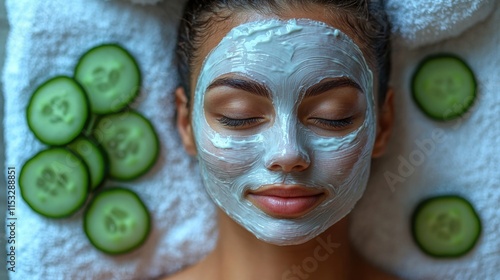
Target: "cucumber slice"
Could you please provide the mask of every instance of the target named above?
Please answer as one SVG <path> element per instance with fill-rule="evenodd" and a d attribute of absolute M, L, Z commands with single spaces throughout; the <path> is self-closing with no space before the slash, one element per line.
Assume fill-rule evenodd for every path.
<path fill-rule="evenodd" d="M 150 214 L 141 199 L 133 192 L 124 188 L 116 187 L 103 190 L 95 196 L 86 210 L 84 216 L 84 230 L 91 243 L 98 249 L 109 254 L 119 254 L 126 253 L 135 249 L 144 243 L 150 231 Z"/>
<path fill-rule="evenodd" d="M 136 111 L 130 110 L 121 113 L 106 115 L 99 119 L 95 127 L 94 135 L 98 142 L 102 145 L 109 157 L 110 161 L 110 176 L 115 179 L 122 180 L 132 180 L 146 173 L 154 165 L 159 153 L 159 141 L 156 133 L 151 123 Z"/>
<path fill-rule="evenodd" d="M 448 258 L 459 257 L 470 251 L 476 243 L 479 237 L 482 228 L 480 220 L 476 212 L 470 203 L 462 197 L 450 195 L 451 196 L 440 196 L 427 199 L 421 202 L 417 207 L 412 218 L 412 231 L 414 239 L 423 252 L 431 256 L 442 258 Z"/>
<path fill-rule="evenodd" d="M 460 58 L 451 54 L 437 54 L 424 59 L 417 68 L 412 80 L 412 91 L 413 97 L 416 103 L 424 113 L 435 120 L 444 121 L 454 119 L 463 115 L 472 105 L 476 95 L 477 82 L 474 74 L 467 64 Z"/>
<path fill-rule="evenodd" d="M 139 91 L 141 80 L 139 68 L 135 60 L 126 50 L 119 46 L 114 44 L 108 44 L 95 47 L 91 49 L 81 57 L 75 69 L 75 79 L 81 83 L 87 92 L 90 102 L 92 112 L 99 114 L 106 114 L 120 111 L 136 97 Z"/>
<path fill-rule="evenodd" d="M 91 190 L 95 190 L 96 188 L 100 186 L 108 172 L 108 160 L 106 155 L 102 148 L 95 143 L 91 140 L 84 137 L 80 137 L 68 145 L 68 147 L 82 158 L 89 169 L 91 181 Z"/>
<path fill-rule="evenodd" d="M 75 81 L 71 78 L 63 76 L 58 76 L 47 81 L 36 89 L 29 102 L 27 110 L 27 119 L 28 125 L 31 130 L 40 141 L 48 145 L 64 145 L 72 141 L 81 133 L 87 122 L 89 115 L 89 109 L 87 97 L 82 87 Z"/>
<path fill-rule="evenodd" d="M 51 148 L 40 152 L 26 162 L 23 167 L 20 174 L 19 184 L 21 195 L 26 202 L 33 210 L 42 215 L 53 218 L 60 218 L 69 216 L 74 213 L 83 206 L 88 196 L 90 183 L 89 172 L 84 162 L 76 155 L 70 151 L 64 148 Z"/>

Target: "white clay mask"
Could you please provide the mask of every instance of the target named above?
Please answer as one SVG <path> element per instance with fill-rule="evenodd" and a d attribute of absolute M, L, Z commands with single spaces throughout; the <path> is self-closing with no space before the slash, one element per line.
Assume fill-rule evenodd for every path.
<path fill-rule="evenodd" d="M 259 239 L 277 245 L 291 245 L 304 243 L 319 235 L 349 213 L 364 192 L 369 175 L 371 155 L 375 137 L 376 122 L 372 74 L 359 47 L 343 32 L 324 23 L 305 19 L 282 20 L 272 19 L 243 24 L 231 30 L 205 59 L 198 79 L 194 98 L 193 117 L 193 128 L 204 185 L 214 202 L 230 217 L 249 231 Z M 205 98 L 210 85 L 222 77 L 239 77 L 260 85 L 267 90 L 272 110 L 271 120 L 249 133 L 243 134 L 217 130 L 209 124 L 205 110 Z M 362 120 L 356 127 L 342 135 L 326 136 L 310 128 L 299 116 L 298 110 L 308 90 L 324 80 L 348 79 L 358 86 L 354 94 L 358 94 L 363 102 Z M 285 188 L 294 186 L 318 196 L 317 202 L 301 215 L 293 218 L 269 214 L 250 200 L 248 194 L 257 192 L 265 186 Z M 279 190 L 262 200 L 276 209 L 295 210 L 307 204 L 308 198 L 273 198 L 273 195 L 281 196 Z M 275 168 L 282 161 L 291 158 L 299 159 L 302 168 L 290 170 Z"/>

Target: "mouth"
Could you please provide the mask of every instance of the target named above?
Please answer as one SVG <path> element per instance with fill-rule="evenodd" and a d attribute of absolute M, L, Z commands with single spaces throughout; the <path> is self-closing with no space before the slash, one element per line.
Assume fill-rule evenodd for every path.
<path fill-rule="evenodd" d="M 266 185 L 256 190 L 250 191 L 246 194 L 247 199 L 262 211 L 271 216 L 277 218 L 297 218 L 304 215 L 309 212 L 322 202 L 326 196 L 325 191 L 316 189 L 308 188 L 296 185 Z"/>

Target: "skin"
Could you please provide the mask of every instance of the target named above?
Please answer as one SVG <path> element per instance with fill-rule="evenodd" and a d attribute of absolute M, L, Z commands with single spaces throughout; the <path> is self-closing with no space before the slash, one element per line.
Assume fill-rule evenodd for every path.
<path fill-rule="evenodd" d="M 317 238 L 303 244 L 290 246 L 278 246 L 263 242 L 257 239 L 249 232 L 236 223 L 223 212 L 219 210 L 219 238 L 215 249 L 199 263 L 165 279 L 181 280 L 186 279 L 212 279 L 223 280 L 236 279 L 240 280 L 255 279 L 397 279 L 371 265 L 358 255 L 351 246 L 348 235 L 349 216 L 336 223 Z M 332 13 L 319 6 L 311 6 L 306 9 L 292 8 L 284 11 L 279 15 L 264 15 L 253 12 L 238 13 L 229 20 L 218 22 L 212 27 L 212 31 L 198 51 L 193 71 L 193 77 L 198 77 L 203 60 L 208 54 L 232 28 L 249 21 L 273 18 L 287 19 L 296 18 L 305 18 L 324 22 L 341 30 L 349 36 L 360 46 L 363 42 Z M 372 157 L 375 158 L 383 155 L 390 135 L 393 123 L 393 93 L 390 89 L 383 104 L 377 104 L 377 132 Z M 193 137 L 191 122 L 191 108 L 188 104 L 185 92 L 181 87 L 176 90 L 176 103 L 178 115 L 177 125 L 184 147 L 189 154 L 196 155 L 197 150 Z M 354 108 L 356 103 L 352 100 L 354 95 L 348 92 L 353 90 L 347 87 L 342 89 L 346 94 L 335 94 L 335 99 L 331 101 L 331 95 L 321 97 L 330 99 L 309 101 L 310 104 L 325 102 L 339 108 L 347 106 Z M 284 158 L 269 168 L 279 169 L 283 171 L 305 169 L 309 168 L 300 157 Z M 226 97 L 250 107 L 263 108 L 265 116 L 267 106 L 264 99 L 252 98 L 238 101 L 238 97 L 230 96 Z M 311 272 L 307 272 L 302 265 L 305 259 L 311 260 L 314 256 L 321 256 L 321 261 L 316 257 L 317 267 Z M 339 245 L 329 252 L 320 249 L 321 255 L 317 248 L 322 246 L 320 240 L 328 240 Z M 213 122 L 214 129 L 227 129 L 218 124 Z M 192 78 L 191 88 L 196 88 L 196 78 Z M 310 106 L 306 103 L 301 105 L 306 111 Z M 377 74 L 374 70 L 374 80 L 377 81 Z M 210 104 L 209 95 L 206 104 Z M 375 83 L 374 90 L 379 87 Z"/>

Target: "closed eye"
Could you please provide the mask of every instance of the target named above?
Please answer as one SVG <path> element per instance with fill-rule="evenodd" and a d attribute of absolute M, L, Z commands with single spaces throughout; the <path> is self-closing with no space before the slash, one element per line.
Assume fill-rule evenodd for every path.
<path fill-rule="evenodd" d="M 313 124 L 318 126 L 319 127 L 327 129 L 331 129 L 340 130 L 348 128 L 354 123 L 353 121 L 353 117 L 343 119 L 339 120 L 334 120 L 319 118 L 310 118 Z"/>
<path fill-rule="evenodd" d="M 252 127 L 257 124 L 263 121 L 263 118 L 255 117 L 257 118 L 251 118 L 239 119 L 229 118 L 225 116 L 220 117 L 216 120 L 224 126 L 234 128 L 243 128 Z"/>

